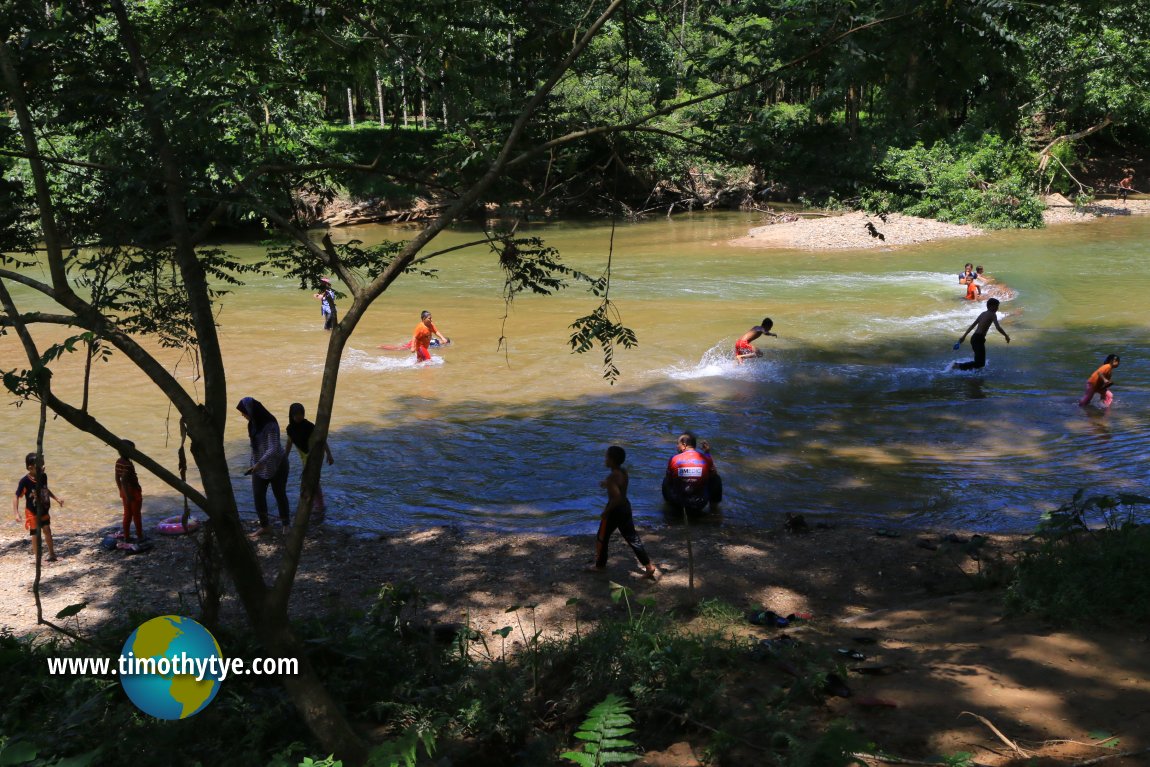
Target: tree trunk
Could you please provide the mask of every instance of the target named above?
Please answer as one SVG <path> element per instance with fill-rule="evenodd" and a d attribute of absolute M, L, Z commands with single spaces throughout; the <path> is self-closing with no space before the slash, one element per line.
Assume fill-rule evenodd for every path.
<path fill-rule="evenodd" d="M 375 80 L 379 119 L 380 128 L 386 128 L 385 115 L 385 108 L 382 84 L 378 68 L 375 72 Z"/>
<path fill-rule="evenodd" d="M 355 127 L 355 120 L 353 102 L 352 88 L 348 87 L 347 92 L 348 123 L 350 127 Z"/>

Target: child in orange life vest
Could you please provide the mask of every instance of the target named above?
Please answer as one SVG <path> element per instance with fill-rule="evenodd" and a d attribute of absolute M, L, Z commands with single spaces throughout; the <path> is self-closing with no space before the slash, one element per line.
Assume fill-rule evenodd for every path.
<path fill-rule="evenodd" d="M 56 500 L 62 507 L 65 503 L 48 488 L 48 478 L 46 472 L 37 469 L 37 453 L 29 453 L 26 457 L 27 475 L 20 479 L 16 492 L 13 505 L 14 514 L 19 522 L 19 503 L 22 496 L 25 500 L 24 524 L 32 538 L 33 556 L 39 555 L 39 538 L 35 535 L 39 528 L 46 544 L 48 553 L 47 562 L 53 562 L 57 560 L 54 549 L 50 526 L 50 516 L 48 512 L 51 500 Z M 37 496 L 41 507 L 37 510 Z"/>
<path fill-rule="evenodd" d="M 966 280 L 967 291 L 965 296 L 966 300 L 975 300 L 981 297 L 982 292 L 981 287 L 976 283 L 974 278 Z"/>
<path fill-rule="evenodd" d="M 770 332 L 774 322 L 769 318 L 764 318 L 760 326 L 754 326 L 735 342 L 735 360 L 741 365 L 745 359 L 761 356 L 761 352 L 750 343 L 763 335 L 777 337 L 774 333 Z"/>
<path fill-rule="evenodd" d="M 130 540 L 130 524 L 135 523 L 137 534 L 137 540 L 141 542 L 145 540 L 142 525 L 142 491 L 135 468 L 128 455 L 128 451 L 135 447 L 133 442 L 125 440 L 121 452 L 121 457 L 115 462 L 115 478 L 123 505 L 122 535 L 125 541 Z"/>
<path fill-rule="evenodd" d="M 1088 405 L 1096 394 L 1100 395 L 1101 404 L 1105 407 L 1109 407 L 1114 399 L 1111 391 L 1113 370 L 1120 365 L 1120 355 L 1110 354 L 1105 359 L 1103 364 L 1088 379 L 1084 395 L 1079 401 L 1079 406 L 1084 407 Z"/>

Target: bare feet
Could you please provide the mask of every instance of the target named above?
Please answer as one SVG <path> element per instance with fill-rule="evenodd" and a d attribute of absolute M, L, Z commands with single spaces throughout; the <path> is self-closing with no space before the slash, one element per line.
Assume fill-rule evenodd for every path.
<path fill-rule="evenodd" d="M 661 579 L 662 573 L 657 567 L 651 566 L 645 573 L 645 577 L 653 581 L 657 581 Z"/>
<path fill-rule="evenodd" d="M 589 573 L 601 573 L 605 572 L 606 567 L 598 567 L 593 564 L 583 567 L 583 571 Z"/>
<path fill-rule="evenodd" d="M 272 529 L 270 525 L 266 525 L 258 527 L 248 535 L 253 538 L 258 538 L 272 533 Z"/>

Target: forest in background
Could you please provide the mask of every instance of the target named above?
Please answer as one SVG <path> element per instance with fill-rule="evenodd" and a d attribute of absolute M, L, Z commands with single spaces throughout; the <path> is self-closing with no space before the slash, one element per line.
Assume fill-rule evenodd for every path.
<path fill-rule="evenodd" d="M 509 206 L 526 214 L 623 212 L 634 215 L 675 210 L 762 205 L 771 199 L 905 212 L 989 227 L 1041 225 L 1037 191 L 1058 191 L 1072 198 L 1110 193 L 1126 167 L 1145 172 L 1150 122 L 1150 2 L 1086 0 L 1080 2 L 771 0 L 719 2 L 680 1 L 625 4 L 553 90 L 523 137 L 544 148 L 508 170 L 474 212 Z M 172 76 L 168 86 L 191 90 L 219 132 L 203 164 L 217 178 L 243 176 L 242 146 L 252 139 L 296 169 L 294 199 L 275 200 L 276 213 L 320 221 L 332 200 L 375 201 L 381 212 L 432 215 L 483 173 L 502 135 L 545 69 L 559 61 L 589 9 L 581 3 L 447 2 L 434 4 L 261 2 L 134 3 L 155 42 L 148 55 Z M 107 138 L 70 105 L 69 88 L 101 88 L 107 110 L 132 108 L 115 84 L 70 77 L 95 50 L 56 50 L 44 39 L 44 66 L 62 70 L 44 82 L 56 107 L 42 139 L 61 154 L 98 155 Z M 132 189 L 94 189 L 90 175 L 73 166 L 57 179 L 78 201 L 139 199 Z M 10 210 L 27 174 L 10 158 L 5 173 Z M 251 225 L 253 214 L 231 213 L 220 224 Z M 231 92 L 212 91 L 212 76 L 232 80 Z M 548 142 L 584 133 L 577 145 L 548 147 Z M 167 118 L 177 125 L 182 119 L 173 103 Z"/>

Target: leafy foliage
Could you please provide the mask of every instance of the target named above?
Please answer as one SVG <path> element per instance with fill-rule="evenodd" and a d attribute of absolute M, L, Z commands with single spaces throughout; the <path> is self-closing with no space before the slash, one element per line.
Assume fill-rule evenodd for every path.
<path fill-rule="evenodd" d="M 638 754 L 624 749 L 632 749 L 637 745 L 625 737 L 634 732 L 629 703 L 616 695 L 610 694 L 592 709 L 574 736 L 584 742 L 582 752 L 567 751 L 562 757 L 582 767 L 600 767 L 607 765 L 628 763 L 639 758 Z"/>
<path fill-rule="evenodd" d="M 1032 547 L 1020 554 L 1014 578 L 1007 591 L 1007 604 L 1015 611 L 1033 613 L 1065 624 L 1110 624 L 1128 622 L 1144 624 L 1150 622 L 1150 585 L 1142 575 L 1150 550 L 1150 526 L 1139 524 L 1140 512 L 1150 505 L 1150 497 L 1128 494 L 1085 497 L 1080 489 L 1069 502 L 1045 516 L 1034 536 Z"/>
<path fill-rule="evenodd" d="M 960 224 L 973 224 L 984 228 L 1037 227 L 1042 225 L 1042 205 L 1025 179 L 1030 163 L 1028 155 L 1019 145 L 1006 142 L 991 133 L 971 141 L 961 137 L 936 143 L 928 148 L 920 142 L 908 149 L 889 149 L 878 168 L 880 187 L 863 195 L 864 205 L 873 212 L 883 213 L 894 211 Z"/>

